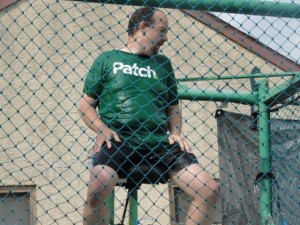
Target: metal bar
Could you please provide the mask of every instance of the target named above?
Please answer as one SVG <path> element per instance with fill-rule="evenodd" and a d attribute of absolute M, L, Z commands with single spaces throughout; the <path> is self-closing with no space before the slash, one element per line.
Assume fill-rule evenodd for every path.
<path fill-rule="evenodd" d="M 295 94 L 300 92 L 300 73 L 297 73 L 296 75 L 289 80 L 282 84 L 274 87 L 273 89 L 269 91 L 268 96 L 265 100 L 265 104 L 266 104 L 270 107 L 272 107 L 274 105 L 282 103 L 287 99 L 294 95 Z"/>
<path fill-rule="evenodd" d="M 234 75 L 226 75 L 214 76 L 210 76 L 204 77 L 204 76 L 192 78 L 178 78 L 177 81 L 182 82 L 201 81 L 217 80 L 236 79 L 240 79 L 259 78 L 280 77 L 293 76 L 300 76 L 300 71 L 296 71 L 298 72 L 286 72 L 276 73 L 266 74 L 262 73 L 250 74 L 246 74 L 238 75 L 240 74 Z"/>
<path fill-rule="evenodd" d="M 109 214 L 110 220 L 109 218 L 110 224 L 114 224 L 114 202 L 115 192 L 113 191 L 109 197 L 107 201 L 107 202 L 109 209 Z"/>
<path fill-rule="evenodd" d="M 227 91 L 221 90 L 223 91 L 208 89 L 192 88 L 188 88 L 186 84 L 182 83 L 179 83 L 179 91 L 178 89 L 180 99 L 195 101 L 199 100 L 206 101 L 212 101 L 231 102 L 252 105 L 253 105 L 257 104 L 258 100 L 258 93 L 256 92 Z"/>
<path fill-rule="evenodd" d="M 259 133 L 260 155 L 260 169 L 263 174 L 269 173 L 271 170 L 270 141 L 269 140 L 270 134 L 270 130 L 269 123 L 270 115 L 268 106 L 263 102 L 267 96 L 268 92 L 268 81 L 266 80 L 262 80 L 258 83 L 259 87 L 259 100 L 258 104 L 259 112 Z M 261 217 L 262 218 L 261 223 L 263 225 L 267 224 L 270 225 L 275 225 L 272 221 L 271 210 L 271 179 L 261 179 L 261 195 L 260 199 Z"/>
<path fill-rule="evenodd" d="M 131 190 L 129 189 L 128 191 L 130 192 L 129 205 L 129 225 L 136 225 L 138 222 L 138 193 L 138 189 L 135 188 Z"/>
<path fill-rule="evenodd" d="M 281 17 L 300 18 L 300 4 L 292 3 L 288 3 L 271 1 L 249 0 L 205 0 L 200 1 L 198 0 L 163 0 L 165 1 L 157 0 L 76 0 L 83 2 L 94 2 L 110 4 L 130 5 L 139 6 L 145 6 L 165 8 L 187 9 L 192 10 L 197 10 L 217 12 L 221 12 L 242 14 L 257 15 L 270 16 Z"/>

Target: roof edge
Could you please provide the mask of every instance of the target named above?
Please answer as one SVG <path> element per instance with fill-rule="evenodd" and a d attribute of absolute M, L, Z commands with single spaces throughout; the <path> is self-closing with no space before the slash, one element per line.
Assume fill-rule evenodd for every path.
<path fill-rule="evenodd" d="M 240 45 L 248 50 L 253 53 L 264 59 L 284 71 L 300 71 L 300 65 L 294 61 L 286 57 L 249 35 L 241 31 L 212 14 L 208 12 L 191 10 L 182 10 L 182 11 L 198 21 L 202 22 L 209 27 L 217 31 L 221 34 L 226 37 L 230 40 Z"/>

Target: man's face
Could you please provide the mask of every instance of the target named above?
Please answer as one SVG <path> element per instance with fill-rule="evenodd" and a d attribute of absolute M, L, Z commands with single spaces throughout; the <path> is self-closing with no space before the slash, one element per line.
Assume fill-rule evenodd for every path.
<path fill-rule="evenodd" d="M 169 23 L 168 25 L 168 20 L 166 16 L 163 12 L 159 11 L 156 11 L 154 15 L 155 20 L 156 22 L 148 27 L 145 28 L 144 33 L 144 40 L 143 44 L 144 52 L 146 55 L 150 56 L 154 55 L 158 53 L 160 48 L 168 39 L 167 35 L 168 29 Z"/>

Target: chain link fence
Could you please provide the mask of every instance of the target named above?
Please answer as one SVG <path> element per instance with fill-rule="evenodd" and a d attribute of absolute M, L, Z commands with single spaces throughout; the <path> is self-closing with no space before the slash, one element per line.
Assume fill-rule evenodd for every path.
<path fill-rule="evenodd" d="M 83 224 L 82 212 L 86 196 L 92 140 L 96 136 L 85 126 L 78 113 L 78 102 L 82 96 L 83 84 L 87 73 L 95 59 L 102 52 L 123 47 L 127 39 L 126 29 L 129 17 L 136 8 L 143 4 L 162 8 L 169 18 L 168 42 L 161 49 L 162 53 L 169 57 L 175 70 L 184 118 L 183 132 L 204 167 L 221 185 L 221 198 L 209 220 L 216 224 L 300 224 L 299 171 L 300 112 L 299 108 L 300 70 L 300 4 L 296 1 L 176 1 L 90 1 L 26 0 L 0 2 L 0 94 L 0 224 Z M 184 224 L 185 197 L 177 189 L 166 184 L 141 185 L 138 201 L 138 219 L 144 218 L 147 224 Z M 117 187 L 115 193 L 114 220 L 120 222 L 127 193 L 122 187 Z M 254 186 L 259 190 L 254 193 Z"/>

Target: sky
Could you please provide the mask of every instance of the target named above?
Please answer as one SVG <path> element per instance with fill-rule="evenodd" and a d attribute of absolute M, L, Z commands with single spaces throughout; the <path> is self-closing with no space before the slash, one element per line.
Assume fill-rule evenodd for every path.
<path fill-rule="evenodd" d="M 241 31 L 250 35 L 269 47 L 292 60 L 300 64 L 300 19 L 277 17 L 253 16 L 249 15 L 220 13 L 213 13 L 218 17 Z M 295 1 L 287 0 L 282 0 L 278 2 L 294 2 L 300 5 L 300 0 L 293 0 Z"/>

